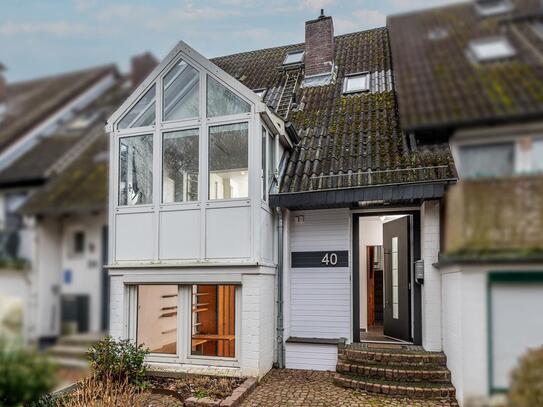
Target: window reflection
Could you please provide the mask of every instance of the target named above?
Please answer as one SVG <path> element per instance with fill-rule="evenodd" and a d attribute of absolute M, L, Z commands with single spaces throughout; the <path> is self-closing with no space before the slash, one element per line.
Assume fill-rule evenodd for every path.
<path fill-rule="evenodd" d="M 182 60 L 178 64 L 173 67 L 165 76 L 163 80 L 164 106 L 164 120 L 176 120 L 200 116 L 199 115 L 199 72 Z"/>
<path fill-rule="evenodd" d="M 148 204 L 152 203 L 152 183 L 153 173 L 152 169 L 153 155 L 153 139 L 152 135 L 142 135 L 144 136 L 125 137 L 120 139 L 119 152 L 119 205 L 131 205 Z"/>
<path fill-rule="evenodd" d="M 199 158 L 199 129 L 186 130 L 166 133 L 163 136 L 163 172 L 162 176 L 163 188 L 163 202 L 181 202 L 198 200 Z"/>
<path fill-rule="evenodd" d="M 138 285 L 138 292 L 137 333 L 137 345 L 141 344 L 150 349 L 151 353 L 177 354 L 177 317 L 178 311 L 177 307 L 178 285 Z"/>
<path fill-rule="evenodd" d="M 208 76 L 207 79 L 207 117 L 213 117 L 230 115 L 250 112 L 250 105 L 233 92 L 222 85 L 212 77 Z"/>
<path fill-rule="evenodd" d="M 147 126 L 155 124 L 155 96 L 156 90 L 154 85 L 127 113 L 118 124 L 118 128 L 121 129 L 133 128 Z"/>
<path fill-rule="evenodd" d="M 231 285 L 192 285 L 192 336 L 191 353 L 195 355 L 228 357 L 235 357 L 235 286 Z"/>
<path fill-rule="evenodd" d="M 248 123 L 240 123 L 211 127 L 209 130 L 209 199 L 219 199 L 242 198 L 248 196 Z"/>

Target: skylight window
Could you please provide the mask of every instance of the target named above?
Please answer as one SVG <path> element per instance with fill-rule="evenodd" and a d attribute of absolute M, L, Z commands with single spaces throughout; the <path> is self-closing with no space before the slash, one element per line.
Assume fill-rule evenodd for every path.
<path fill-rule="evenodd" d="M 305 52 L 302 50 L 298 50 L 296 51 L 292 51 L 287 54 L 283 62 L 283 65 L 288 65 L 301 64 L 303 60 L 304 54 Z"/>
<path fill-rule="evenodd" d="M 370 78 L 369 73 L 365 72 L 367 73 L 362 73 L 352 74 L 345 77 L 344 81 L 343 92 L 344 94 L 355 93 L 361 92 L 368 91 L 370 87 Z"/>
<path fill-rule="evenodd" d="M 485 17 L 497 15 L 509 12 L 513 9 L 512 3 L 508 0 L 475 0 L 475 7 L 477 11 L 480 15 Z"/>
<path fill-rule="evenodd" d="M 515 50 L 509 41 L 503 37 L 498 37 L 494 38 L 490 38 L 472 41 L 470 42 L 469 47 L 470 51 L 477 61 L 482 62 L 503 59 L 511 57 L 515 54 Z"/>

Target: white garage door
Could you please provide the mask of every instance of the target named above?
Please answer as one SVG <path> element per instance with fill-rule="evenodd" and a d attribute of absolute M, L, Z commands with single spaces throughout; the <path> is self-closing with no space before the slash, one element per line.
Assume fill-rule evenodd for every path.
<path fill-rule="evenodd" d="M 491 369 L 490 374 L 491 386 L 493 390 L 501 390 L 509 388 L 511 372 L 518 363 L 519 358 L 530 348 L 543 346 L 543 282 L 541 273 L 520 273 L 516 276 L 508 273 L 491 277 L 490 294 L 490 315 L 491 319 L 490 334 Z"/>

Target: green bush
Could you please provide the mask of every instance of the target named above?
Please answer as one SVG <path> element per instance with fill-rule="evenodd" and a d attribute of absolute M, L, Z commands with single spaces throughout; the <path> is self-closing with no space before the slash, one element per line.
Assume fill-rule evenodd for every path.
<path fill-rule="evenodd" d="M 56 379 L 54 367 L 43 357 L 33 351 L 27 350 L 0 340 L 0 406 L 13 406 L 26 405 L 30 404 L 49 392 L 54 387 Z"/>
<path fill-rule="evenodd" d="M 96 378 L 101 379 L 110 378 L 119 382 L 126 381 L 141 388 L 146 386 L 147 382 L 144 361 L 145 356 L 149 353 L 149 350 L 141 345 L 138 346 L 128 340 L 116 340 L 110 337 L 106 337 L 89 349 L 87 353 L 91 366 L 94 371 Z"/>
<path fill-rule="evenodd" d="M 515 407 L 524 407 L 543 406 L 543 347 L 529 350 L 521 359 L 517 367 L 512 374 L 512 381 L 509 396 L 510 404 Z"/>

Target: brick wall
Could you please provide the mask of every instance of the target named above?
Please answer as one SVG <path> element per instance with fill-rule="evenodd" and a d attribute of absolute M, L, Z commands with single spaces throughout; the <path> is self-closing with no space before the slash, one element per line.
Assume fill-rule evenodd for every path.
<path fill-rule="evenodd" d="M 315 20 L 307 21 L 305 27 L 305 75 L 308 76 L 326 73 L 330 72 L 334 58 L 334 34 L 333 21 L 331 17 L 320 17 Z"/>

